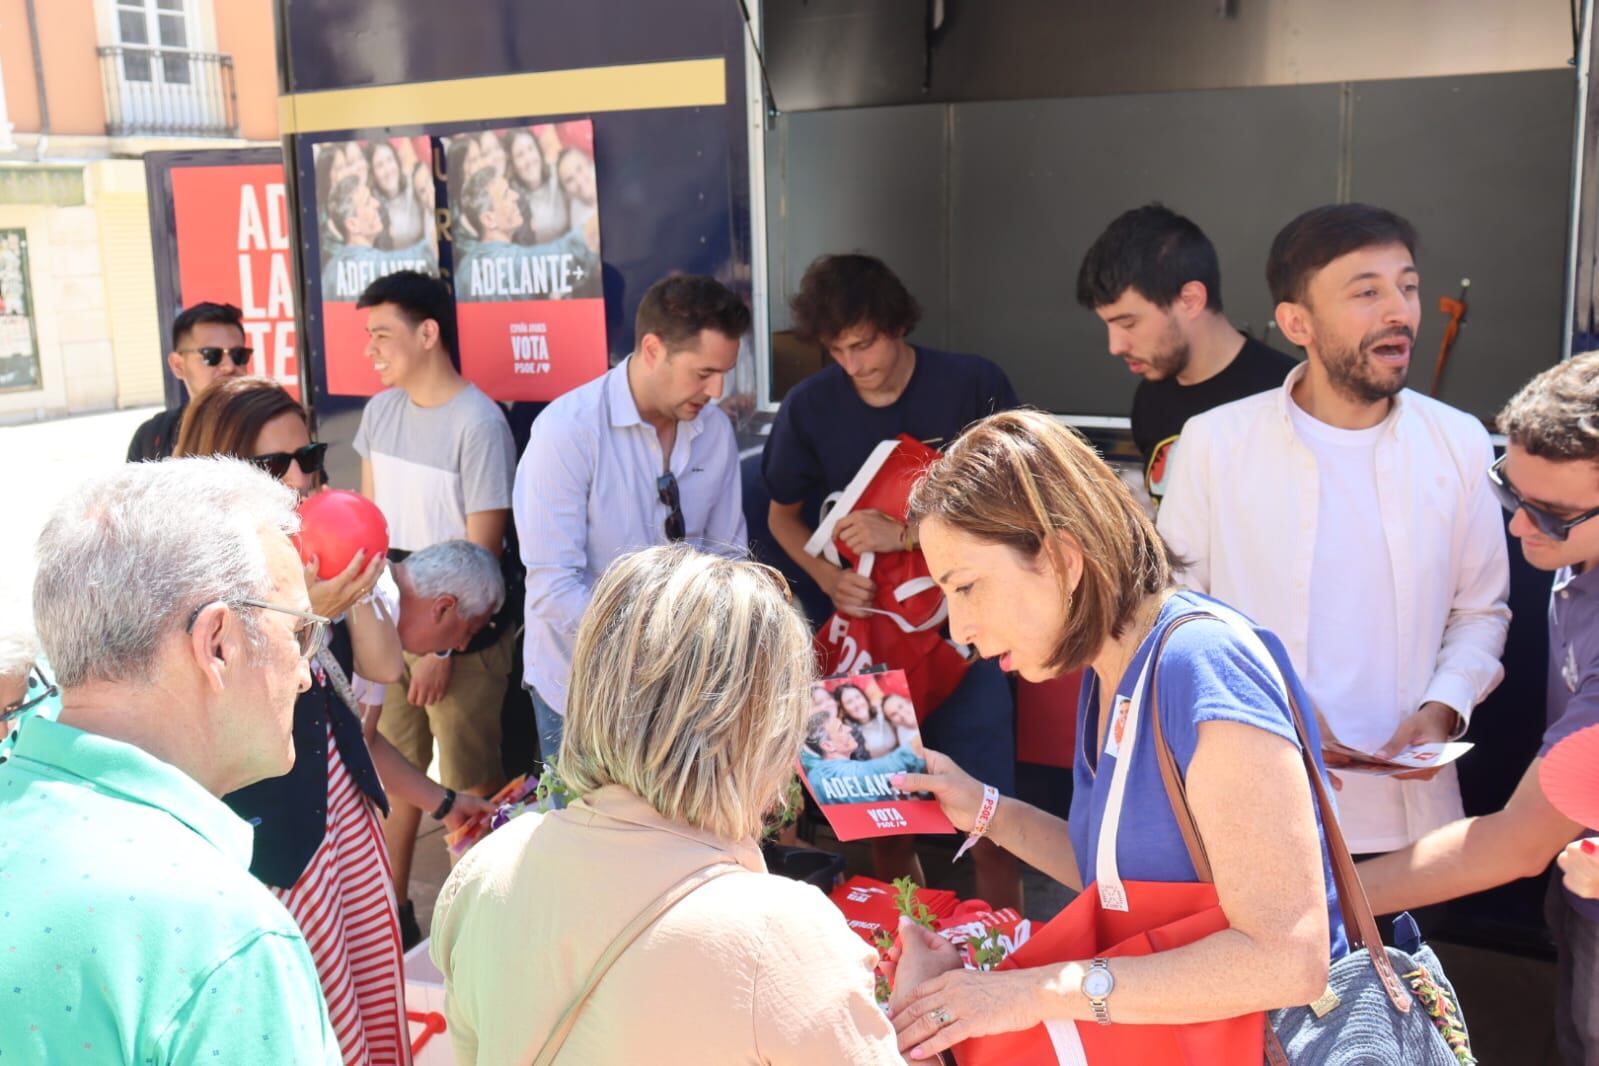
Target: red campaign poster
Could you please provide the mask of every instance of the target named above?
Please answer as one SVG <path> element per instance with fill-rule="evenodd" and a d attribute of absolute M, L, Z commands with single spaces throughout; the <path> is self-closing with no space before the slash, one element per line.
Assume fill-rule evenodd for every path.
<path fill-rule="evenodd" d="M 608 367 L 591 120 L 474 131 L 445 138 L 447 187 L 454 258 L 453 274 L 463 374 L 498 401 L 548 401 L 604 373 Z"/>
<path fill-rule="evenodd" d="M 831 678 L 814 684 L 802 748 L 797 763 L 802 779 L 840 841 L 905 834 L 955 832 L 954 828 L 931 796 L 901 793 L 890 785 L 893 774 L 924 771 L 926 762 L 916 754 L 914 744 L 919 735 L 917 714 L 905 673 L 899 670 Z"/>
<path fill-rule="evenodd" d="M 316 267 L 320 277 L 322 326 L 328 389 L 332 395 L 372 396 L 384 388 L 365 354 L 365 314 L 355 307 L 362 292 L 377 278 L 404 269 L 438 276 L 438 244 L 431 141 L 426 135 L 333 142 L 314 145 L 317 214 Z"/>
<path fill-rule="evenodd" d="M 234 304 L 242 310 L 247 345 L 254 350 L 249 373 L 270 378 L 299 398 L 289 223 L 283 169 L 278 163 L 252 165 L 175 167 L 171 172 L 179 277 L 179 306 L 205 301 Z"/>

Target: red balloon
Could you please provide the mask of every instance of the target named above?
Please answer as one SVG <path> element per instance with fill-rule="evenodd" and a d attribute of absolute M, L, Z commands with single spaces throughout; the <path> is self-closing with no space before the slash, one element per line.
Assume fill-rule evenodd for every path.
<path fill-rule="evenodd" d="M 344 490 L 327 490 L 308 497 L 298 507 L 303 527 L 295 539 L 302 561 L 308 564 L 314 556 L 319 562 L 317 578 L 328 579 L 342 572 L 359 550 L 366 551 L 365 562 L 386 553 L 389 545 L 389 531 L 384 517 L 376 505 L 356 492 Z"/>

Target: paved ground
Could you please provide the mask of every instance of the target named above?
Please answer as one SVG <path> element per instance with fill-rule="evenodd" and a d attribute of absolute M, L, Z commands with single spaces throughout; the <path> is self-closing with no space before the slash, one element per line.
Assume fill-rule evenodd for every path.
<path fill-rule="evenodd" d="M 0 429 L 0 455 L 4 460 L 5 513 L 0 527 L 0 623 L 27 613 L 33 570 L 33 545 L 48 513 L 61 496 L 86 477 L 122 461 L 133 429 L 153 412 L 151 408 L 80 417 Z M 1547 962 L 1448 944 L 1436 945 L 1460 993 L 1480 1061 L 1487 1066 L 1502 1063 L 1524 1066 L 1560 1066 L 1554 1048 L 1550 1005 L 1553 992 L 1553 967 Z M 410 888 L 424 931 L 427 927 L 433 903 L 450 869 L 440 826 L 424 816 Z M 924 849 L 923 862 L 933 885 L 970 893 L 969 862 L 952 868 L 949 848 L 935 846 Z M 1048 917 L 1067 901 L 1070 896 L 1034 873 L 1024 881 L 1028 913 L 1035 918 Z M 844 845 L 853 871 L 868 872 L 869 859 L 862 846 Z M 819 846 L 839 848 L 823 834 Z"/>
<path fill-rule="evenodd" d="M 152 408 L 142 408 L 0 428 L 0 459 L 3 463 L 4 512 L 0 522 L 0 588 L 0 622 L 28 614 L 34 568 L 33 547 L 48 514 L 65 493 L 87 477 L 124 461 L 128 442 L 137 426 L 156 411 Z"/>

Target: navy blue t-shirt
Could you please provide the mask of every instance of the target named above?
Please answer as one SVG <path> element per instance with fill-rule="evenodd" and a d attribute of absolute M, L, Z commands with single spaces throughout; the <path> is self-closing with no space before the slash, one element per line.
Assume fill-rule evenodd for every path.
<path fill-rule="evenodd" d="M 1234 721 L 1262 729 L 1299 747 L 1289 708 L 1270 672 L 1230 625 L 1218 619 L 1200 619 L 1181 626 L 1167 643 L 1157 676 L 1161 726 L 1181 772 L 1185 777 L 1197 745 L 1199 724 L 1209 721 Z M 1193 882 L 1197 880 L 1161 778 L 1152 729 L 1141 719 L 1126 785 L 1116 851 L 1119 874 L 1124 881 Z M 1098 744 L 1098 689 L 1092 669 L 1086 671 L 1079 708 L 1074 792 L 1070 809 L 1070 835 L 1084 886 L 1096 878 L 1099 835 L 1117 758 L 1103 751 L 1093 756 Z M 1201 594 L 1184 591 L 1171 596 L 1126 671 L 1117 695 L 1130 699 L 1147 658 L 1173 620 L 1198 611 L 1221 615 L 1238 613 Z M 1319 810 L 1316 814 L 1328 908 L 1331 960 L 1349 952 Z M 1280 641 L 1271 632 L 1254 627 L 1302 709 L 1312 705 Z M 1311 715 L 1304 724 L 1317 752 L 1317 767 L 1322 773 L 1318 726 Z"/>
<path fill-rule="evenodd" d="M 772 500 L 780 504 L 815 501 L 825 494 L 844 489 L 879 443 L 905 434 L 941 450 L 972 423 L 992 413 L 1018 406 L 1015 392 L 1004 372 L 995 364 L 978 356 L 948 353 L 914 345 L 917 364 L 900 398 L 886 407 L 872 407 L 860 398 L 847 374 L 835 363 L 800 382 L 785 397 L 765 446 L 762 463 L 763 476 Z"/>

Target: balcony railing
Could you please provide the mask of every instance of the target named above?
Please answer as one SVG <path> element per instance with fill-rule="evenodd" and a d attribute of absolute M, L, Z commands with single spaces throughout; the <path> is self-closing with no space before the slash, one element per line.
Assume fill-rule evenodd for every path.
<path fill-rule="evenodd" d="M 99 47 L 107 109 L 107 133 L 112 136 L 237 137 L 239 133 L 233 60 L 230 55 L 189 51 L 181 49 L 126 45 Z"/>

